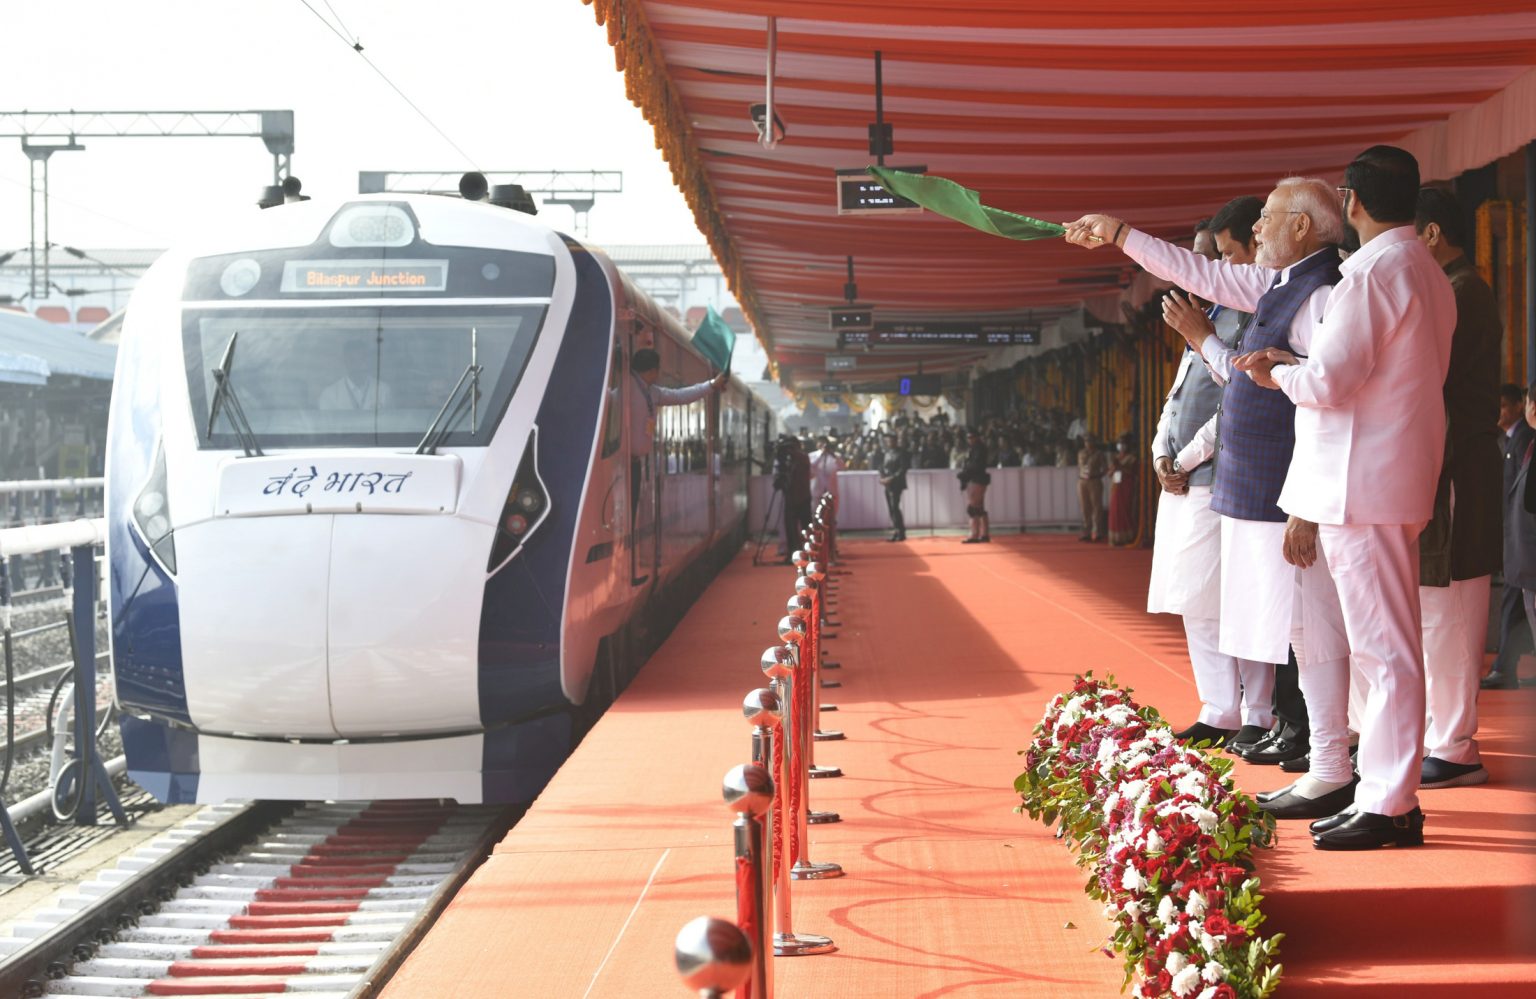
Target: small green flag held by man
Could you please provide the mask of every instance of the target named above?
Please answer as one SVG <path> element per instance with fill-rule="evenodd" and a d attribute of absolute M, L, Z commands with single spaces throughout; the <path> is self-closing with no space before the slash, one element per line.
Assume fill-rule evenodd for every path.
<path fill-rule="evenodd" d="M 943 177 L 911 173 L 872 165 L 866 169 L 888 192 L 916 203 L 924 208 L 987 233 L 1015 240 L 1032 240 L 1061 237 L 1066 229 L 1061 225 L 1010 212 L 982 204 L 978 193 Z"/>

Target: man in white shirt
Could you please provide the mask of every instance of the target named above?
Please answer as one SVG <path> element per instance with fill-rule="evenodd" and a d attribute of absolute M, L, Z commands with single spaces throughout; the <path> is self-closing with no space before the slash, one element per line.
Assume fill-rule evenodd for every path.
<path fill-rule="evenodd" d="M 353 411 L 387 409 L 393 401 L 393 392 L 390 386 L 379 381 L 376 376 L 376 349 L 370 342 L 359 339 L 347 341 L 343 350 L 344 373 L 342 377 L 322 390 L 318 399 L 318 409 L 332 411 Z"/>
<path fill-rule="evenodd" d="M 810 453 L 809 458 L 812 501 L 812 510 L 819 503 L 823 495 L 832 495 L 831 520 L 835 525 L 838 500 L 837 475 L 845 467 L 834 446 L 830 436 L 822 435 L 818 440 L 818 449 Z M 835 532 L 829 535 L 835 547 Z M 829 553 L 835 558 L 835 548 Z"/>
<path fill-rule="evenodd" d="M 1422 652 L 1418 535 L 1430 518 L 1444 450 L 1445 412 L 1442 395 L 1457 312 L 1450 282 L 1412 228 L 1419 186 L 1417 161 L 1403 149 L 1374 145 L 1348 166 L 1340 194 L 1347 223 L 1359 233 L 1361 249 L 1346 261 L 1304 362 L 1276 347 L 1242 357 L 1235 366 L 1261 386 L 1279 390 L 1296 403 L 1296 448 L 1279 504 L 1288 513 L 1320 525 L 1316 547 L 1336 584 L 1352 656 L 1352 683 L 1359 685 L 1364 698 L 1359 757 L 1360 782 L 1352 808 L 1313 824 L 1314 845 L 1321 849 L 1360 849 L 1423 843 L 1423 815 L 1417 804 L 1424 736 L 1425 692 Z"/>
<path fill-rule="evenodd" d="M 1349 647 L 1333 581 L 1315 554 L 1316 525 L 1288 515 L 1277 503 L 1290 470 L 1297 427 L 1294 406 L 1233 375 L 1237 352 L 1212 335 L 1208 323 L 1178 295 L 1171 295 L 1164 318 L 1186 335 L 1225 388 L 1216 423 L 1212 423 L 1181 452 L 1180 463 L 1191 467 L 1219 450 L 1211 507 L 1221 515 L 1221 652 L 1242 659 L 1279 664 L 1294 650 L 1311 729 L 1308 736 L 1280 729 L 1240 755 L 1250 762 L 1276 764 L 1300 759 L 1310 751 L 1307 774 L 1288 786 L 1260 796 L 1261 806 L 1280 818 L 1313 819 L 1333 815 L 1352 801 L 1355 782 L 1348 749 Z M 1335 245 L 1344 235 L 1337 200 L 1329 185 L 1316 179 L 1286 178 L 1270 193 L 1254 230 L 1258 247 L 1254 265 L 1209 260 L 1135 230 L 1115 218 L 1091 214 L 1068 225 L 1067 240 L 1091 248 L 1114 242 L 1147 270 L 1216 303 L 1255 314 L 1241 334 L 1240 349 L 1282 344 L 1305 356 L 1339 271 Z M 1304 554 L 1288 559 L 1287 549 Z"/>

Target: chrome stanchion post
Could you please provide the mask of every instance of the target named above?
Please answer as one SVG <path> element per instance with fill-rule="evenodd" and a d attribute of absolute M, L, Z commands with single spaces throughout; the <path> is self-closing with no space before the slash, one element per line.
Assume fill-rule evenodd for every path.
<path fill-rule="evenodd" d="M 772 970 L 768 942 L 771 938 L 769 899 L 772 887 L 766 876 L 772 862 L 765 863 L 765 828 L 775 796 L 775 785 L 767 769 L 756 764 L 744 764 L 732 768 L 725 776 L 722 791 L 725 802 L 736 815 L 733 825 L 736 871 L 737 905 L 737 924 L 749 940 L 752 950 L 751 974 L 739 994 L 750 999 L 768 999 L 773 995 Z"/>
<path fill-rule="evenodd" d="M 793 813 L 788 819 L 794 823 L 792 839 L 796 846 L 790 876 L 797 880 L 823 879 L 841 876 L 844 872 L 836 863 L 816 863 L 809 860 L 808 839 L 808 800 L 810 739 L 810 692 L 815 683 L 805 657 L 808 628 L 806 620 L 790 615 L 780 620 L 779 636 L 793 647 L 794 663 L 792 710 L 793 723 L 788 739 L 794 753 L 790 776 L 791 786 L 797 793 L 792 797 Z"/>
<path fill-rule="evenodd" d="M 675 965 L 685 985 L 705 999 L 719 999 L 748 980 L 752 972 L 752 948 L 747 936 L 734 923 L 712 917 L 702 916 L 688 922 L 675 937 Z"/>
<path fill-rule="evenodd" d="M 814 741 L 837 741 L 845 739 L 844 733 L 838 730 L 823 731 L 820 726 L 821 696 L 820 689 L 840 687 L 841 683 L 837 681 L 822 680 L 820 673 L 823 667 L 823 658 L 822 649 L 818 640 L 814 648 L 811 727 Z M 819 601 L 824 584 L 825 572 L 820 563 L 812 562 L 807 565 L 807 574 L 802 580 Z M 812 763 L 814 772 L 815 761 L 813 750 Z"/>
<path fill-rule="evenodd" d="M 792 888 L 791 867 L 795 857 L 792 835 L 796 830 L 791 800 L 801 793 L 792 777 L 794 651 L 792 646 L 781 645 L 766 649 L 761 658 L 762 671 L 773 681 L 781 708 L 779 730 L 771 756 L 777 792 L 773 801 L 771 846 L 773 857 L 770 866 L 774 882 L 775 915 L 774 952 L 777 957 L 802 956 L 829 952 L 835 948 L 832 940 L 825 936 L 795 933 L 792 922 Z"/>

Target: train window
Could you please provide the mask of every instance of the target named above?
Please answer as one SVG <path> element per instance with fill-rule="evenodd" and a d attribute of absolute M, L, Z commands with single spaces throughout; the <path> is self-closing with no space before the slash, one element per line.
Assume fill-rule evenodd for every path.
<path fill-rule="evenodd" d="M 463 406 L 449 406 L 444 446 L 487 445 L 522 373 L 544 317 L 543 304 L 494 308 L 394 307 L 257 310 L 188 310 L 183 333 L 192 406 L 202 448 L 239 448 L 239 438 L 221 408 L 210 433 L 207 408 L 216 388 L 213 370 L 229 357 L 229 380 L 260 446 L 413 446 L 421 440 L 451 397 Z M 481 367 L 477 392 L 464 375 L 472 360 Z"/>
<path fill-rule="evenodd" d="M 621 387 L 624 367 L 624 360 L 621 345 L 616 339 L 612 349 L 612 358 L 606 403 L 606 414 L 604 426 L 604 436 L 601 457 L 606 458 L 617 452 L 620 446 L 624 412 Z"/>

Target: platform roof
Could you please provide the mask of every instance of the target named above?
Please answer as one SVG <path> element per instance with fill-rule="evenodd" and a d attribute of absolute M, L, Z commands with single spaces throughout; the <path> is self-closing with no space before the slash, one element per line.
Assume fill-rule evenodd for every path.
<path fill-rule="evenodd" d="M 107 381 L 113 378 L 116 354 L 116 347 L 91 340 L 82 334 L 26 315 L 0 311 L 0 382 L 43 386 L 51 376 L 60 375 Z"/>
<path fill-rule="evenodd" d="M 1214 3 L 1207 0 L 1036 2 L 991 0 L 586 0 L 607 29 L 631 99 L 642 108 L 735 293 L 777 360 L 821 370 L 821 355 L 835 348 L 826 309 L 841 302 L 846 256 L 853 255 L 860 297 L 885 318 L 1037 317 L 1120 287 L 1130 265 L 1116 250 L 1089 253 L 1058 241 L 1011 243 L 927 214 L 877 218 L 838 216 L 834 205 L 834 170 L 869 165 L 867 127 L 875 118 L 874 52 L 882 51 L 884 115 L 894 128 L 893 166 L 918 164 L 980 191 L 989 204 L 1059 222 L 1103 210 L 1163 236 L 1176 236 L 1238 194 L 1266 194 L 1280 176 L 1302 173 L 1336 181 L 1349 159 L 1367 145 L 1387 141 L 1415 151 L 1425 179 L 1446 179 L 1515 151 L 1536 136 L 1536 10 L 1530 0 L 1298 0 L 1280 5 Z M 775 105 L 788 133 L 771 151 L 760 145 L 747 106 L 764 101 L 768 17 L 777 18 Z M 974 357 L 942 350 L 929 357 L 930 370 Z"/>

